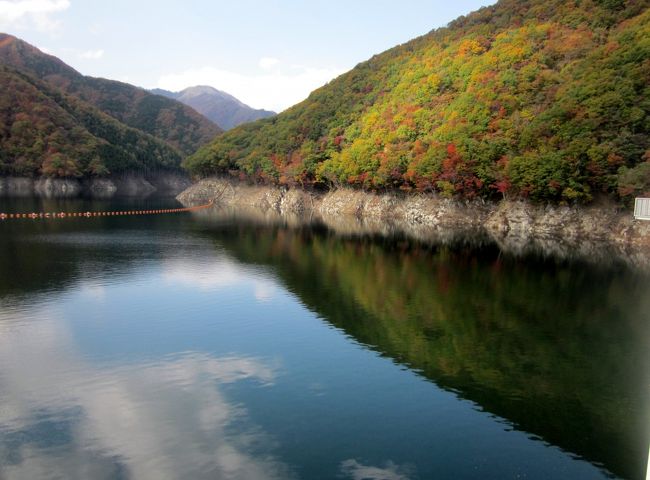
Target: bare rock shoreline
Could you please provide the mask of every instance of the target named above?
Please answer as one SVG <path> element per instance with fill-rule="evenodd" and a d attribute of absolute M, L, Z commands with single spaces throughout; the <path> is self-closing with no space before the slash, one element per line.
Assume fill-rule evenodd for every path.
<path fill-rule="evenodd" d="M 52 178 L 0 177 L 0 197 L 28 197 L 35 196 L 47 198 L 73 198 L 83 196 L 94 198 L 110 198 L 115 196 L 138 197 L 144 197 L 154 194 L 174 196 L 190 186 L 191 182 L 186 176 L 174 173 L 159 173 L 150 175 L 132 174 L 125 174 L 102 178 L 83 179 L 69 178 Z"/>
<path fill-rule="evenodd" d="M 561 258 L 578 258 L 597 261 L 619 260 L 650 271 L 650 222 L 635 221 L 632 211 L 611 203 L 586 206 L 535 205 L 521 200 L 496 202 L 451 200 L 434 195 L 375 194 L 346 188 L 322 193 L 271 186 L 257 186 L 222 178 L 210 178 L 199 181 L 180 194 L 177 199 L 187 207 L 214 201 L 218 208 L 233 208 L 267 218 L 288 219 L 298 222 L 302 219 L 318 220 L 334 231 L 342 233 L 357 233 L 388 234 L 397 232 L 416 239 L 447 242 L 463 236 L 480 235 L 488 238 L 504 250 L 516 254 L 524 254 L 533 251 Z"/>

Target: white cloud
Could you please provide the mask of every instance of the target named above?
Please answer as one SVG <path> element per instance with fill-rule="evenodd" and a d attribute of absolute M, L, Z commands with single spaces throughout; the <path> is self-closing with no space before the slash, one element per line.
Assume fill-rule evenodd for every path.
<path fill-rule="evenodd" d="M 83 59 L 98 59 L 102 58 L 104 54 L 104 50 L 100 49 L 96 50 L 91 50 L 85 51 L 79 54 L 79 57 Z"/>
<path fill-rule="evenodd" d="M 259 67 L 266 70 L 270 69 L 280 63 L 279 59 L 271 57 L 265 57 L 260 59 L 259 63 Z"/>
<path fill-rule="evenodd" d="M 409 480 L 412 467 L 408 466 L 401 466 L 396 464 L 391 461 L 386 462 L 385 467 L 377 467 L 368 465 L 364 465 L 353 459 L 349 459 L 342 462 L 340 468 L 341 472 L 344 476 L 353 480 Z"/>
<path fill-rule="evenodd" d="M 248 75 L 212 67 L 197 68 L 178 73 L 174 73 L 162 76 L 158 82 L 157 87 L 172 91 L 180 91 L 187 87 L 197 85 L 209 85 L 233 95 L 240 100 L 255 108 L 265 108 L 279 112 L 305 99 L 311 92 L 346 71 L 336 68 L 316 68 L 300 66 L 294 66 L 282 72 L 278 69 L 258 75 Z"/>
<path fill-rule="evenodd" d="M 33 26 L 39 30 L 49 30 L 57 27 L 59 22 L 51 18 L 51 15 L 65 10 L 70 7 L 70 0 L 0 0 L 0 27 L 29 27 Z"/>

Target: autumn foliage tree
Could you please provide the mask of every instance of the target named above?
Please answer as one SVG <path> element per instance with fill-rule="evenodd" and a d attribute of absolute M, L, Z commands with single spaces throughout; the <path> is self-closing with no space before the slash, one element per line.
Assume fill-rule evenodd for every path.
<path fill-rule="evenodd" d="M 390 189 L 433 192 L 460 198 L 524 197 L 536 201 L 589 202 L 597 193 L 623 197 L 642 191 L 646 176 L 645 155 L 650 148 L 650 0 L 503 0 L 457 20 L 447 26 L 376 56 L 312 93 L 308 99 L 274 118 L 239 127 L 219 137 L 185 161 L 188 169 L 198 175 L 228 174 L 234 170 L 249 175 L 253 165 L 267 165 L 264 179 L 282 184 L 318 185 L 328 187 L 346 185 L 376 191 Z M 280 165 L 268 160 L 281 157 Z M 229 151 L 225 167 L 223 151 Z"/>

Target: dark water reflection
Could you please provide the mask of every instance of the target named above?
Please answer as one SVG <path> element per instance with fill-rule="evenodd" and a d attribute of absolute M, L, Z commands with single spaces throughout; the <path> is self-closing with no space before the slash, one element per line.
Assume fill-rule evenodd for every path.
<path fill-rule="evenodd" d="M 515 258 L 482 241 L 429 245 L 398 238 L 339 236 L 319 227 L 265 225 L 185 215 L 0 224 L 0 478 L 236 478 L 380 478 L 598 478 L 612 476 L 643 479 L 649 438 L 650 277 L 622 267 L 537 257 Z M 109 208 L 109 204 L 68 205 L 77 210 Z M 5 203 L 1 209 L 26 209 L 32 205 Z"/>

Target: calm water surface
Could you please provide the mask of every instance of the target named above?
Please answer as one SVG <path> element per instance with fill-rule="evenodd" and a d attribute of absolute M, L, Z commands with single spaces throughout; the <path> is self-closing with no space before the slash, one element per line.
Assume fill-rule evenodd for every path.
<path fill-rule="evenodd" d="M 397 238 L 340 237 L 319 226 L 292 228 L 182 214 L 165 216 L 0 223 L 0 479 L 375 479 L 518 478 L 543 479 L 644 478 L 649 436 L 650 277 L 620 266 L 600 266 L 539 257 L 515 258 L 490 245 L 425 245 Z M 44 207 L 82 211 L 110 207 L 100 203 L 61 202 Z M 29 202 L 2 202 L 0 211 L 38 209 Z M 158 206 L 140 201 L 130 208 Z"/>

